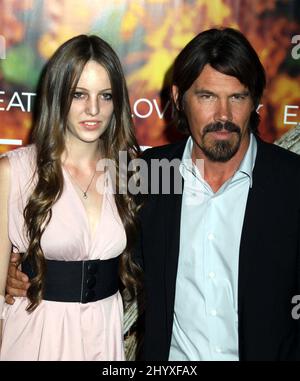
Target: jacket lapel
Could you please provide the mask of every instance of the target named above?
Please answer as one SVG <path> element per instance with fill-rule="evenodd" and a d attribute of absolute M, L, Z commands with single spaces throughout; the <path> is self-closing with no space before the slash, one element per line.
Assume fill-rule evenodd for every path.
<path fill-rule="evenodd" d="M 254 282 L 253 275 L 255 278 L 255 269 L 253 266 L 258 266 L 257 258 L 258 242 L 264 238 L 259 235 L 263 234 L 265 228 L 261 213 L 265 205 L 267 188 L 269 188 L 269 176 L 270 170 L 268 162 L 269 161 L 264 148 L 264 143 L 257 137 L 257 154 L 253 174 L 253 184 L 249 191 L 246 207 L 241 237 L 239 259 L 238 288 L 238 308 L 239 330 L 239 354 L 240 360 L 244 360 L 246 353 L 245 341 L 247 343 L 246 335 L 248 334 L 246 320 L 247 319 L 248 299 L 245 294 L 254 293 L 249 287 Z"/>
<path fill-rule="evenodd" d="M 166 296 L 167 318 L 167 324 L 168 338 L 170 341 L 172 330 L 176 282 L 177 271 L 180 243 L 180 225 L 181 215 L 182 193 L 184 184 L 182 179 L 182 190 L 180 194 L 174 194 L 174 175 L 170 175 L 170 183 L 172 184 L 170 194 L 163 196 L 165 234 L 166 244 L 165 267 L 165 290 Z M 181 160 L 186 143 L 185 139 L 170 156 L 169 160 L 177 159 Z M 176 172 L 180 169 L 176 167 Z"/>

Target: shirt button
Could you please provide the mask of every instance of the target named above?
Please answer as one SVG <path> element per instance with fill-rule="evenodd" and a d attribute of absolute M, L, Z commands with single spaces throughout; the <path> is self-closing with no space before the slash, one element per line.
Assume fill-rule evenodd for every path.
<path fill-rule="evenodd" d="M 210 313 L 212 316 L 216 316 L 217 315 L 217 311 L 214 309 L 213 308 L 210 312 Z"/>
<path fill-rule="evenodd" d="M 211 240 L 215 239 L 214 238 L 214 235 L 211 233 L 208 234 L 208 239 Z"/>
<path fill-rule="evenodd" d="M 210 276 L 208 277 L 212 279 L 215 278 L 215 276 L 216 276 L 214 272 L 209 272 L 208 276 Z"/>
<path fill-rule="evenodd" d="M 216 346 L 215 349 L 216 352 L 218 353 L 222 353 L 222 349 L 220 347 Z"/>

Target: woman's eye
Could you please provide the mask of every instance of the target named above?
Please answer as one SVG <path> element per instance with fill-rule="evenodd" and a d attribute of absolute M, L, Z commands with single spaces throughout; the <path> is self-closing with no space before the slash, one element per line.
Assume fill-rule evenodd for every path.
<path fill-rule="evenodd" d="M 73 98 L 76 99 L 83 99 L 85 95 L 84 93 L 80 92 L 74 92 L 73 94 Z"/>
<path fill-rule="evenodd" d="M 102 96 L 102 100 L 103 99 L 106 101 L 111 101 L 112 99 L 112 94 L 110 93 L 104 93 L 100 96 Z"/>

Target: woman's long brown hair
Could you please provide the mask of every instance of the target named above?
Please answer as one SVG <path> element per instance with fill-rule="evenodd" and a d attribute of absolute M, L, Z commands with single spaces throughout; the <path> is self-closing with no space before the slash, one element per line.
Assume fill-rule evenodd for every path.
<path fill-rule="evenodd" d="M 33 139 L 36 149 L 36 184 L 24 210 L 24 217 L 29 243 L 28 250 L 24 257 L 30 260 L 36 275 L 31 281 L 31 285 L 27 293 L 30 303 L 27 309 L 32 312 L 42 300 L 46 267 L 46 263 L 41 244 L 41 238 L 52 216 L 52 207 L 62 194 L 64 184 L 61 165 L 61 156 L 65 148 L 65 133 L 67 125 L 67 119 L 72 100 L 72 96 L 85 64 L 91 60 L 96 61 L 106 69 L 111 82 L 114 111 L 110 124 L 107 129 L 101 137 L 103 144 L 105 157 L 115 162 L 117 177 L 115 199 L 118 211 L 125 229 L 127 238 L 127 244 L 120 261 L 120 278 L 133 296 L 137 287 L 140 283 L 140 270 L 133 262 L 132 255 L 137 229 L 136 215 L 137 207 L 134 200 L 127 187 L 127 192 L 119 192 L 120 165 L 118 160 L 120 151 L 126 151 L 129 161 L 139 155 L 139 148 L 135 138 L 127 89 L 122 67 L 116 54 L 108 44 L 97 36 L 80 35 L 66 42 L 59 48 L 48 62 L 45 68 L 38 97 L 37 116 L 34 124 Z"/>

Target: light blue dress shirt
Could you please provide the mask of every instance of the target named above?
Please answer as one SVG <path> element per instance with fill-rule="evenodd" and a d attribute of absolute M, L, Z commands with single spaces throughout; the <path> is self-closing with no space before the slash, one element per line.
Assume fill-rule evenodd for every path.
<path fill-rule="evenodd" d="M 191 158 L 193 143 L 192 138 L 188 139 L 179 169 L 184 181 L 181 217 L 180 246 L 175 300 L 174 319 L 169 360 L 191 361 L 228 360 L 234 361 L 239 359 L 238 354 L 238 269 L 240 241 L 248 193 L 252 183 L 252 174 L 257 152 L 257 143 L 255 137 L 251 134 L 249 146 L 239 168 L 235 173 L 233 177 L 226 181 L 215 194 L 209 185 L 204 179 L 201 165 L 194 165 Z"/>

